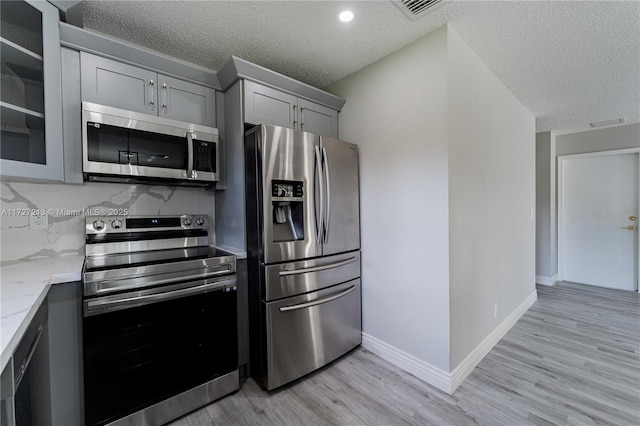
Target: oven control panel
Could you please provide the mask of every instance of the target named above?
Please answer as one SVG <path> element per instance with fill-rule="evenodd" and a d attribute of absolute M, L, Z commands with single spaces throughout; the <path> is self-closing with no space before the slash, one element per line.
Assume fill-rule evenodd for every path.
<path fill-rule="evenodd" d="M 181 215 L 179 216 L 164 216 L 130 217 L 108 216 L 95 216 L 86 218 L 86 231 L 87 235 L 92 234 L 134 232 L 171 231 L 194 230 L 208 230 L 208 216 L 204 215 Z"/>

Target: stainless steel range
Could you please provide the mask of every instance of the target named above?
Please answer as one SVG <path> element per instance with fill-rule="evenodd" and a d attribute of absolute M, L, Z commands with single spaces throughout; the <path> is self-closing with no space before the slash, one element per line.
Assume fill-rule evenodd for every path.
<path fill-rule="evenodd" d="M 90 217 L 86 219 L 86 258 L 83 273 L 83 322 L 85 418 L 87 425 L 160 425 L 239 389 L 237 323 L 236 256 L 209 246 L 208 218 L 203 215 L 182 215 L 178 216 L 130 217 Z"/>

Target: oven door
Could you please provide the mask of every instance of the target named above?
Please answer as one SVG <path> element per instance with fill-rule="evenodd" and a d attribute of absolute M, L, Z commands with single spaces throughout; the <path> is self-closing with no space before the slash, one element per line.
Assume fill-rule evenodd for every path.
<path fill-rule="evenodd" d="M 101 299 L 111 307 L 102 313 L 84 317 L 83 331 L 84 337 L 85 415 L 87 425 L 100 425 L 109 423 L 220 377 L 237 369 L 237 295 L 234 278 L 219 278 L 209 290 L 196 289 L 207 283 L 195 284 L 193 293 L 187 289 L 140 295 L 136 292 L 85 300 L 85 304 L 91 301 L 95 302 Z"/>

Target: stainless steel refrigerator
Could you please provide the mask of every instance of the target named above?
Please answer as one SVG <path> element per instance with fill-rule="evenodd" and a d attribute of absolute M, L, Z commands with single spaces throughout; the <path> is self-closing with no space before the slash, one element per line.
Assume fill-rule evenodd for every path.
<path fill-rule="evenodd" d="M 251 374 L 263 388 L 270 390 L 296 379 L 336 359 L 361 343 L 361 305 L 358 148 L 353 144 L 322 136 L 280 127 L 261 125 L 247 130 L 245 137 L 247 250 L 248 254 Z"/>

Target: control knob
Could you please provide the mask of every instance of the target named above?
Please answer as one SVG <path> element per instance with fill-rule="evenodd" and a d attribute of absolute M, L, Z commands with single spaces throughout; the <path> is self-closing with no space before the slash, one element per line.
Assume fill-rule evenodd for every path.
<path fill-rule="evenodd" d="M 183 219 L 183 225 L 186 226 L 190 226 L 192 223 L 192 219 L 188 217 Z"/>
<path fill-rule="evenodd" d="M 122 221 L 118 219 L 116 219 L 111 222 L 112 229 L 120 229 L 122 226 Z"/>
<path fill-rule="evenodd" d="M 105 225 L 105 223 L 101 220 L 97 220 L 93 222 L 93 227 L 96 231 L 100 231 L 104 229 Z"/>
<path fill-rule="evenodd" d="M 196 220 L 196 224 L 199 226 L 200 226 L 204 225 L 205 221 L 204 218 L 200 217 L 199 216 Z"/>

